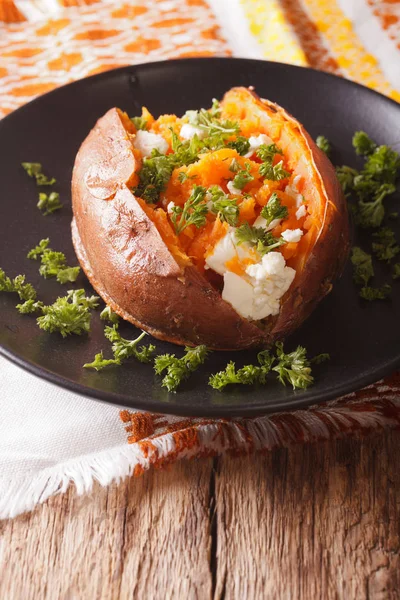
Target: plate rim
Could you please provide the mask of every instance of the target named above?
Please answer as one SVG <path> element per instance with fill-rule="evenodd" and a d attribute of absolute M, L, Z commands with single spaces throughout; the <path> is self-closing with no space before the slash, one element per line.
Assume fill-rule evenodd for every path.
<path fill-rule="evenodd" d="M 151 397 L 136 400 L 132 397 L 134 407 L 124 404 L 127 398 L 113 392 L 90 387 L 49 370 L 38 364 L 20 357 L 17 353 L 5 347 L 0 342 L 0 355 L 24 370 L 59 387 L 86 397 L 124 408 L 182 416 L 225 418 L 230 417 L 255 417 L 281 412 L 291 412 L 315 406 L 323 406 L 328 402 L 354 392 L 377 381 L 400 366 L 400 354 L 382 366 L 372 369 L 346 384 L 337 385 L 328 392 L 313 392 L 313 387 L 306 391 L 294 392 L 291 398 L 286 399 L 283 406 L 277 401 L 266 407 L 253 406 L 244 404 L 237 406 L 211 405 L 206 409 L 188 405 L 170 404 L 155 400 Z M 143 68 L 151 69 L 168 66 L 173 68 L 176 64 L 199 63 L 239 63 L 263 65 L 298 71 L 311 71 L 319 78 L 339 81 L 350 89 L 361 88 L 364 93 L 376 96 L 394 106 L 400 111 L 400 104 L 394 100 L 377 91 L 345 78 L 313 68 L 266 60 L 240 57 L 195 57 L 193 58 L 180 58 L 138 63 L 124 66 L 99 73 L 65 84 L 35 98 L 4 117 L 0 122 L 0 132 L 4 122 L 8 123 L 33 105 L 52 95 L 62 94 L 65 88 L 88 85 L 88 81 L 105 79 L 123 74 L 133 76 L 136 69 Z M 268 394 L 268 387 L 264 388 Z"/>

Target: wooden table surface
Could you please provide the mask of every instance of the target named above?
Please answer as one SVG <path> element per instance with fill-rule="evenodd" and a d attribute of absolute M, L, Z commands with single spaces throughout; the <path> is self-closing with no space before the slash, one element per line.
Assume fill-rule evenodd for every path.
<path fill-rule="evenodd" d="M 90 496 L 77 497 L 72 486 L 66 494 L 53 498 L 28 515 L 0 523 L 0 596 L 1 600 L 150 599 L 283 599 L 328 600 L 399 599 L 400 592 L 400 431 L 385 431 L 357 440 L 348 438 L 332 442 L 297 446 L 243 459 L 224 458 L 181 462 L 163 471 L 154 471 L 107 488 L 96 487 Z"/>

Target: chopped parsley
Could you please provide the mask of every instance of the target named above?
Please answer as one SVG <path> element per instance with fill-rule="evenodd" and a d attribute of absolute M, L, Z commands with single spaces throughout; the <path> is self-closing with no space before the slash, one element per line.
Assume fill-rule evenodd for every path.
<path fill-rule="evenodd" d="M 258 365 L 249 364 L 237 370 L 233 361 L 229 362 L 224 370 L 212 375 L 209 379 L 209 385 L 214 389 L 221 391 L 228 385 L 238 384 L 241 385 L 266 384 L 267 380 L 267 376 L 270 371 L 275 358 L 266 350 L 265 350 L 257 354 Z"/>
<path fill-rule="evenodd" d="M 210 187 L 207 192 L 207 195 L 212 203 L 212 212 L 217 215 L 221 221 L 225 221 L 230 225 L 234 227 L 237 225 L 239 214 L 239 208 L 236 199 L 231 199 L 224 192 L 220 186 L 216 185 Z"/>
<path fill-rule="evenodd" d="M 123 338 L 118 331 L 118 325 L 114 324 L 113 326 L 106 326 L 104 332 L 105 336 L 112 344 L 112 349 L 114 358 L 121 362 L 131 357 L 133 357 L 143 363 L 151 362 L 153 354 L 155 350 L 155 346 L 152 344 L 138 348 L 139 343 L 147 334 L 146 332 L 142 332 L 136 339 L 130 340 Z"/>
<path fill-rule="evenodd" d="M 383 227 L 373 234 L 374 240 L 372 244 L 372 249 L 378 260 L 385 261 L 389 263 L 400 251 L 400 247 L 397 245 L 394 231 L 388 227 Z"/>
<path fill-rule="evenodd" d="M 37 318 L 37 322 L 40 328 L 50 333 L 59 332 L 64 337 L 71 334 L 79 335 L 90 332 L 91 310 L 98 306 L 98 302 L 99 298 L 96 296 L 86 297 L 84 288 L 79 290 L 69 290 L 66 296 L 58 298 L 52 305 L 46 306 L 41 306 L 42 316 Z"/>
<path fill-rule="evenodd" d="M 400 263 L 397 263 L 393 265 L 392 274 L 392 278 L 395 280 L 400 279 Z"/>
<path fill-rule="evenodd" d="M 101 311 L 100 315 L 100 319 L 103 320 L 107 321 L 113 324 L 117 324 L 119 321 L 119 316 L 114 312 L 112 310 L 109 306 L 107 306 Z"/>
<path fill-rule="evenodd" d="M 31 300 L 33 301 L 36 299 L 37 295 L 36 291 L 31 284 L 25 283 L 26 275 L 17 275 L 14 279 L 10 279 L 0 267 L 0 292 L 17 293 L 21 301 L 27 301 Z"/>
<path fill-rule="evenodd" d="M 236 231 L 236 238 L 238 245 L 244 243 L 248 243 L 253 246 L 256 246 L 257 251 L 262 255 L 263 255 L 286 243 L 286 242 L 282 237 L 278 238 L 274 237 L 272 233 L 267 231 L 261 227 L 259 228 L 251 226 L 245 221 Z"/>
<path fill-rule="evenodd" d="M 131 118 L 132 123 L 135 125 L 136 130 L 147 130 L 148 128 L 148 124 L 147 120 L 144 117 L 139 116 Z"/>
<path fill-rule="evenodd" d="M 93 362 L 84 364 L 83 367 L 93 369 L 99 371 L 110 365 L 119 366 L 126 360 L 133 357 L 140 362 L 145 363 L 151 362 L 155 347 L 153 344 L 138 346 L 141 341 L 148 333 L 142 332 L 136 339 L 130 340 L 123 338 L 118 331 L 118 324 L 113 320 L 114 326 L 106 326 L 104 330 L 105 337 L 112 343 L 113 359 L 104 359 L 102 351 L 96 355 Z M 102 315 L 108 314 L 104 308 Z M 110 315 L 116 315 L 110 311 Z"/>
<path fill-rule="evenodd" d="M 364 156 L 368 156 L 374 152 L 377 146 L 365 132 L 361 131 L 354 132 L 352 143 L 357 155 Z"/>
<path fill-rule="evenodd" d="M 283 152 L 274 144 L 267 145 L 263 144 L 256 151 L 257 156 L 263 161 L 259 168 L 259 174 L 269 180 L 279 181 L 290 176 L 289 172 L 285 171 L 282 160 L 275 165 L 273 165 L 274 156 L 277 154 L 283 155 Z"/>
<path fill-rule="evenodd" d="M 58 192 L 52 192 L 49 194 L 43 193 L 39 193 L 39 200 L 36 206 L 43 212 L 44 216 L 46 216 L 53 213 L 57 210 L 61 209 L 63 205 L 60 201 Z"/>
<path fill-rule="evenodd" d="M 288 383 L 292 385 L 293 389 L 305 389 L 312 385 L 314 381 L 311 371 L 310 361 L 307 357 L 306 350 L 303 346 L 298 346 L 295 351 L 285 354 L 282 342 L 276 342 L 276 351 L 277 365 L 272 368 L 272 370 L 278 373 L 278 379 L 284 386 Z"/>
<path fill-rule="evenodd" d="M 365 157 L 364 168 L 360 171 L 345 166 L 337 168 L 337 174 L 344 193 L 354 192 L 358 198 L 357 204 L 353 206 L 356 223 L 364 228 L 377 228 L 381 226 L 385 213 L 383 201 L 386 196 L 393 194 L 397 190 L 395 185 L 400 167 L 400 155 L 387 145 L 378 146 L 365 132 L 356 132 L 353 138 L 353 143 L 356 153 Z"/>
<path fill-rule="evenodd" d="M 58 282 L 62 284 L 70 282 L 75 282 L 80 272 L 80 266 L 72 267 L 68 267 L 65 255 L 61 252 L 53 251 L 49 246 L 49 238 L 40 241 L 38 246 L 34 248 L 28 253 L 27 258 L 35 260 L 41 258 L 41 265 L 39 269 L 40 274 L 45 278 L 56 277 Z"/>
<path fill-rule="evenodd" d="M 21 165 L 28 175 L 36 180 L 36 184 L 39 186 L 52 185 L 56 183 L 56 179 L 47 177 L 42 171 L 42 165 L 39 163 L 22 162 Z"/>
<path fill-rule="evenodd" d="M 233 180 L 233 184 L 235 188 L 241 190 L 249 183 L 254 180 L 254 176 L 250 174 L 251 165 L 248 163 L 246 163 L 245 168 L 238 171 L 235 176 Z"/>
<path fill-rule="evenodd" d="M 174 226 L 176 234 L 180 235 L 184 229 L 190 225 L 194 225 L 198 228 L 205 224 L 208 211 L 207 203 L 205 202 L 206 188 L 198 185 L 194 186 L 191 194 L 183 207 L 179 206 L 173 206 L 172 211 L 171 220 Z"/>
<path fill-rule="evenodd" d="M 319 148 L 320 148 L 328 157 L 331 151 L 331 145 L 329 141 L 325 136 L 321 135 L 318 135 L 316 139 L 316 143 Z"/>
<path fill-rule="evenodd" d="M 353 266 L 353 278 L 356 284 L 364 286 L 367 286 L 370 280 L 374 275 L 374 271 L 372 263 L 372 259 L 371 255 L 365 252 L 359 247 L 352 247 L 351 261 Z"/>
<path fill-rule="evenodd" d="M 267 204 L 263 208 L 261 212 L 261 216 L 266 219 L 266 226 L 269 226 L 273 220 L 278 219 L 286 219 L 288 216 L 288 210 L 286 206 L 282 205 L 280 199 L 275 191 L 270 197 Z"/>
<path fill-rule="evenodd" d="M 238 154 L 242 156 L 246 155 L 249 151 L 250 147 L 250 143 L 248 139 L 246 137 L 242 136 L 238 136 L 235 140 L 231 141 L 230 141 L 225 145 L 228 147 L 236 150 Z"/>
<path fill-rule="evenodd" d="M 189 378 L 190 374 L 196 370 L 200 365 L 204 363 L 209 353 L 208 349 L 203 345 L 192 348 L 185 346 L 185 353 L 182 358 L 178 358 L 173 354 L 167 354 L 156 356 L 154 363 L 154 368 L 157 375 L 162 375 L 166 370 L 166 373 L 162 380 L 161 385 L 166 388 L 171 392 L 175 392 L 181 383 Z"/>
<path fill-rule="evenodd" d="M 386 284 L 379 288 L 376 288 L 368 286 L 364 286 L 359 292 L 361 297 L 362 298 L 369 301 L 378 300 L 385 300 L 390 296 L 392 287 L 388 284 Z"/>

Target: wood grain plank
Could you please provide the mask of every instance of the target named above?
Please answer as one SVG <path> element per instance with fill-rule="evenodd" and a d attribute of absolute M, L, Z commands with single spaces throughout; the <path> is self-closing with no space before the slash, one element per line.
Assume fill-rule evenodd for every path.
<path fill-rule="evenodd" d="M 210 532 L 209 495 L 212 459 L 189 462 L 183 461 L 164 471 L 152 471 L 141 476 L 104 489 L 97 485 L 92 494 L 84 497 L 77 497 L 72 486 L 66 494 L 54 497 L 31 513 L 0 524 L 0 598 L 16 600 L 81 600 L 95 600 L 171 598 L 211 599 L 212 579 L 209 565 L 211 542 Z"/>
<path fill-rule="evenodd" d="M 267 455 L 238 460 L 226 457 L 220 460 L 216 481 L 217 525 L 217 573 L 216 598 L 238 599 L 317 600 L 349 600 L 353 599 L 394 600 L 400 598 L 400 432 L 389 431 L 360 440 L 346 439 L 320 444 L 296 446 L 289 450 L 281 449 Z"/>

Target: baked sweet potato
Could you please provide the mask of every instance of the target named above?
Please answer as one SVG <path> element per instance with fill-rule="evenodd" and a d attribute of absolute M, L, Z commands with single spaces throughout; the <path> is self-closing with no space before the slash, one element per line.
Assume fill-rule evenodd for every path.
<path fill-rule="evenodd" d="M 212 349 L 240 349 L 267 345 L 288 335 L 297 328 L 332 287 L 332 282 L 341 272 L 348 254 L 349 240 L 347 208 L 333 166 L 299 122 L 278 105 L 259 98 L 252 89 L 234 88 L 208 111 L 188 111 L 183 119 L 167 114 L 155 120 L 145 108 L 141 118 L 131 119 L 117 108 L 111 109 L 99 120 L 82 145 L 76 158 L 72 181 L 73 214 L 72 237 L 78 260 L 96 291 L 117 314 L 156 337 L 183 345 L 205 344 Z"/>

